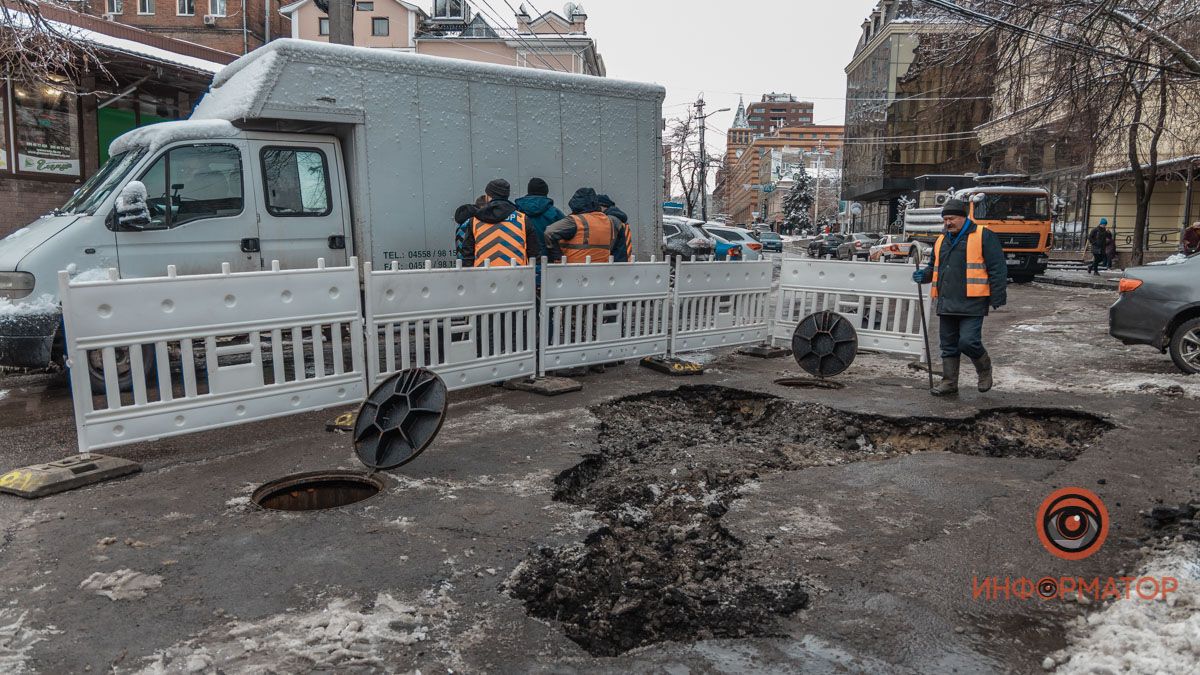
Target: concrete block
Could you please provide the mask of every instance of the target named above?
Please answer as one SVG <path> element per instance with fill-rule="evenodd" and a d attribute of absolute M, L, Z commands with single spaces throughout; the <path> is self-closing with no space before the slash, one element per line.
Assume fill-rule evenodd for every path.
<path fill-rule="evenodd" d="M 29 499 L 37 498 L 109 480 L 142 471 L 139 463 L 120 458 L 94 454 L 80 454 L 49 463 L 29 466 L 10 471 L 0 476 L 0 492 L 10 494 Z"/>
<path fill-rule="evenodd" d="M 546 396 L 555 396 L 583 390 L 583 385 L 575 380 L 563 377 L 543 377 L 545 378 L 511 380 L 504 383 L 504 388 L 517 391 L 523 391 Z"/>
<path fill-rule="evenodd" d="M 765 345 L 754 345 L 741 348 L 737 353 L 743 355 L 766 359 L 785 358 L 792 355 L 792 350 L 787 348 Z"/>

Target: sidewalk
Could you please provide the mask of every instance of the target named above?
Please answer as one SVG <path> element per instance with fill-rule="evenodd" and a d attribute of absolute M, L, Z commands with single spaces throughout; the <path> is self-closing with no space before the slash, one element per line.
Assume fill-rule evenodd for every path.
<path fill-rule="evenodd" d="M 1043 275 L 1036 278 L 1035 282 L 1061 286 L 1091 288 L 1102 290 L 1117 290 L 1119 280 L 1123 274 L 1123 271 L 1102 270 L 1099 276 L 1092 275 L 1083 270 L 1050 269 Z"/>

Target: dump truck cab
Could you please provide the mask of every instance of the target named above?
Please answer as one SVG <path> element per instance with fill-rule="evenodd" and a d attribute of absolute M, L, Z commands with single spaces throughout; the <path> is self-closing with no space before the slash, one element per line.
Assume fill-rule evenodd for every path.
<path fill-rule="evenodd" d="M 1027 282 L 1046 271 L 1049 260 L 1049 251 L 1052 245 L 1052 230 L 1051 195 L 1045 188 L 1008 185 L 984 185 L 957 191 L 955 197 L 970 204 L 970 217 L 972 221 L 995 232 L 999 237 L 1006 256 L 1010 277 L 1017 282 Z"/>

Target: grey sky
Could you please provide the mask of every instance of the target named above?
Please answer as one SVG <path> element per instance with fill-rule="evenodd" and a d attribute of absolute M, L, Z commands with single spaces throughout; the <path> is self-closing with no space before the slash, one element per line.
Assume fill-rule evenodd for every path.
<path fill-rule="evenodd" d="M 861 33 L 861 23 L 877 3 L 873 0 L 753 0 L 747 2 L 656 0 L 580 0 L 589 14 L 588 33 L 596 39 L 610 77 L 656 82 L 668 88 L 663 114 L 669 118 L 680 115 L 701 91 L 711 111 L 724 107 L 736 108 L 740 91 L 748 102 L 769 91 L 788 92 L 815 104 L 815 122 L 840 125 L 844 120 L 845 69 Z M 732 112 L 710 117 L 709 129 L 726 130 L 732 119 Z M 561 11 L 563 3 L 534 0 L 538 11 Z M 724 136 L 714 139 L 716 146 L 723 146 Z"/>

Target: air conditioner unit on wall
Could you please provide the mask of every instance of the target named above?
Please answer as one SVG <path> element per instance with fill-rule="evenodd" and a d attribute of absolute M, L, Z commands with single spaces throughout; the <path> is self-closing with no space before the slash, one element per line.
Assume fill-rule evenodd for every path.
<path fill-rule="evenodd" d="M 218 16 L 209 14 L 203 16 L 203 22 L 205 26 L 215 26 Z"/>
<path fill-rule="evenodd" d="M 944 206 L 946 202 L 951 196 L 947 194 L 939 194 L 935 196 L 935 204 L 938 206 Z"/>

